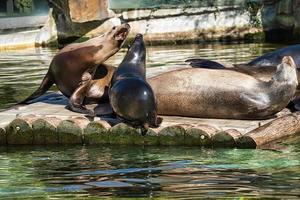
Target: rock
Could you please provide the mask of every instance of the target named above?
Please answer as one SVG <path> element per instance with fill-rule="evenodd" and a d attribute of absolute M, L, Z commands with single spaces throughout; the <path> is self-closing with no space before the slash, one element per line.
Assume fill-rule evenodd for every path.
<path fill-rule="evenodd" d="M 112 11 L 108 9 L 108 1 L 104 0 L 76 0 L 69 0 L 68 3 L 69 8 L 70 12 L 70 16 L 73 23 L 74 22 L 80 23 L 93 21 L 98 20 L 103 20 L 114 16 L 114 14 Z"/>
<path fill-rule="evenodd" d="M 57 29 L 55 21 L 52 15 L 53 10 L 52 7 L 49 11 L 48 19 L 47 19 L 45 24 L 40 30 L 36 37 L 36 41 L 35 42 L 36 46 L 55 46 L 59 45 L 57 43 L 58 36 L 57 38 Z"/>

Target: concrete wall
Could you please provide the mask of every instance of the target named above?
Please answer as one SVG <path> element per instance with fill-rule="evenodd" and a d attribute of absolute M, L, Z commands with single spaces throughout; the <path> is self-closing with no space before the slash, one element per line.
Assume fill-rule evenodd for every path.
<path fill-rule="evenodd" d="M 226 6 L 218 6 L 187 8 L 183 7 L 166 9 L 159 9 L 155 8 L 149 9 L 110 10 L 108 0 L 83 0 L 77 1 L 73 0 L 63 1 L 58 1 L 52 0 L 49 6 L 53 7 L 53 16 L 56 21 L 58 37 L 59 43 L 63 44 L 71 42 L 79 38 L 88 38 L 100 35 L 106 31 L 109 27 L 120 24 L 127 21 L 133 27 L 129 37 L 133 37 L 137 33 L 141 33 L 145 35 L 146 42 L 153 44 L 187 42 L 219 40 L 232 40 L 249 38 L 262 32 L 259 12 L 253 13 L 249 7 L 245 4 Z M 253 23 L 253 15 L 257 18 L 259 23 Z M 83 7 L 86 9 L 78 9 Z"/>
<path fill-rule="evenodd" d="M 52 10 L 44 26 L 36 36 L 35 41 L 35 45 L 46 45 L 56 43 L 63 45 L 79 40 L 82 40 L 102 34 L 109 28 L 122 22 L 128 22 L 132 28 L 130 38 L 134 37 L 136 33 L 141 33 L 145 35 L 145 39 L 147 43 L 155 44 L 170 43 L 182 43 L 202 41 L 229 40 L 253 39 L 257 35 L 261 36 L 263 30 L 261 24 L 261 18 L 259 9 L 254 10 L 247 4 L 248 0 L 238 0 L 245 2 L 237 5 L 222 5 L 191 7 L 182 6 L 177 8 L 163 8 L 116 10 L 110 10 L 108 0 L 47 0 Z"/>

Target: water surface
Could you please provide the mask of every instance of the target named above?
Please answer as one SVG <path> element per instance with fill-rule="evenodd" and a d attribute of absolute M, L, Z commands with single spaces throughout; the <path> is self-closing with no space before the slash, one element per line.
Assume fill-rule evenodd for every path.
<path fill-rule="evenodd" d="M 87 199 L 110 197 L 162 197 L 187 199 L 231 197 L 240 198 L 247 197 L 300 199 L 300 137 L 296 140 L 290 141 L 287 145 L 283 145 L 281 151 L 259 150 L 222 149 L 209 149 L 181 147 L 169 147 L 103 146 L 45 147 L 4 147 L 0 148 L 0 199 L 33 198 L 44 197 L 62 199 L 79 197 Z"/>

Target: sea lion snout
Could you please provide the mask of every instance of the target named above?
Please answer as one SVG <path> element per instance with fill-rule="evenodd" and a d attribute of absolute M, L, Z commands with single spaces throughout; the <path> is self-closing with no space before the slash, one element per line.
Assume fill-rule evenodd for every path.
<path fill-rule="evenodd" d="M 282 63 L 287 64 L 287 66 L 291 67 L 296 68 L 296 65 L 292 57 L 290 56 L 284 56 L 282 59 Z"/>
<path fill-rule="evenodd" d="M 113 27 L 112 30 L 114 33 L 114 39 L 118 41 L 122 41 L 126 39 L 127 36 L 130 31 L 130 27 L 131 28 L 129 24 L 127 23 L 125 24 L 121 24 L 123 25 Z"/>

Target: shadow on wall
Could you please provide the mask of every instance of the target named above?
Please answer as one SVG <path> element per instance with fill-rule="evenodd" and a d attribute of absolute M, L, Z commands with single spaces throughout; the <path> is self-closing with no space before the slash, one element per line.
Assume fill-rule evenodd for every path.
<path fill-rule="evenodd" d="M 63 46 L 69 43 L 71 43 L 80 38 L 87 33 L 93 30 L 98 27 L 106 21 L 107 17 L 99 16 L 94 16 L 92 17 L 88 16 L 93 20 L 84 21 L 85 17 L 90 14 L 88 9 L 75 9 L 78 7 L 86 7 L 86 1 L 75 1 L 47 0 L 50 7 L 53 8 L 53 16 L 56 22 L 58 39 L 58 43 Z M 90 0 L 88 6 L 94 8 L 92 9 L 97 9 L 101 6 L 101 2 L 93 0 Z M 72 5 L 72 11 L 70 8 Z M 81 17 L 84 20 L 80 20 Z M 95 13 L 97 12 L 92 12 Z"/>
<path fill-rule="evenodd" d="M 266 41 L 273 42 L 300 42 L 300 0 L 265 0 L 264 5 L 262 11 L 262 22 L 266 37 Z"/>

